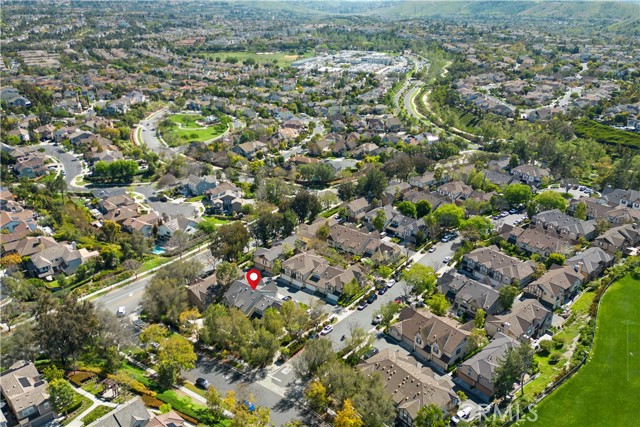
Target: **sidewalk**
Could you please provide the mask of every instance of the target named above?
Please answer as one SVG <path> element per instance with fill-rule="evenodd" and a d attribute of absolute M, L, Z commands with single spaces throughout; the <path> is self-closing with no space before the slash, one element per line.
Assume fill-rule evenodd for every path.
<path fill-rule="evenodd" d="M 88 398 L 92 401 L 92 405 L 84 411 L 77 416 L 74 420 L 67 424 L 68 427 L 81 427 L 85 424 L 81 420 L 86 416 L 92 411 L 99 406 L 107 406 L 115 409 L 120 405 L 100 400 L 90 393 L 78 387 L 73 389 L 78 393 Z"/>

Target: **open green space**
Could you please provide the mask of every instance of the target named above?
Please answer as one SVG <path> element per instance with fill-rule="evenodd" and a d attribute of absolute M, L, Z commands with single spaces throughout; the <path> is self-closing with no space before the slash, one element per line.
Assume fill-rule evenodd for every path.
<path fill-rule="evenodd" d="M 169 119 L 174 125 L 164 131 L 163 137 L 170 146 L 180 145 L 189 142 L 203 142 L 217 137 L 225 133 L 228 129 L 228 125 L 222 123 L 206 126 L 202 126 L 196 122 L 204 117 L 201 115 L 191 114 L 176 114 L 169 117 Z"/>
<path fill-rule="evenodd" d="M 80 394 L 74 391 L 74 402 L 62 413 L 66 413 L 66 418 L 60 423 L 63 425 L 67 425 L 77 418 L 78 416 L 90 407 L 91 407 L 92 403 L 91 399 Z"/>
<path fill-rule="evenodd" d="M 525 421 L 519 425 L 528 427 L 543 426 L 584 427 L 631 426 L 637 423 L 636 405 L 640 394 L 640 308 L 640 280 L 635 280 L 629 275 L 610 286 L 602 299 L 597 320 L 597 328 L 592 353 L 587 363 L 569 380 L 541 402 L 536 409 L 537 421 Z"/>
<path fill-rule="evenodd" d="M 201 54 L 206 58 L 215 61 L 218 57 L 221 62 L 237 60 L 238 63 L 243 63 L 247 61 L 260 64 L 274 63 L 280 66 L 288 66 L 295 61 L 304 58 L 313 56 L 313 53 L 305 53 L 303 56 L 296 53 L 276 52 L 269 52 L 259 53 L 235 51 L 237 52 L 221 52 Z"/>

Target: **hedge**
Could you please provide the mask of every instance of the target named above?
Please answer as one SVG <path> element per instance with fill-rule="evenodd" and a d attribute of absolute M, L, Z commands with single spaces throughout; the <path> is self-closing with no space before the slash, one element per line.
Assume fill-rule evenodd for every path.
<path fill-rule="evenodd" d="M 90 379 L 96 376 L 96 374 L 91 372 L 81 371 L 75 371 L 74 373 L 68 376 L 68 380 L 73 384 L 79 387 L 85 382 Z"/>

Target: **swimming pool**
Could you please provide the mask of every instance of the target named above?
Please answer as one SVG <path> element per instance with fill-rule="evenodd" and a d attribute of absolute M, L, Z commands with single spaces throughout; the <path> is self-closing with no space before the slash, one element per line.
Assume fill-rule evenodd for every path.
<path fill-rule="evenodd" d="M 162 247 L 157 245 L 150 251 L 153 254 L 160 255 L 167 251 Z"/>

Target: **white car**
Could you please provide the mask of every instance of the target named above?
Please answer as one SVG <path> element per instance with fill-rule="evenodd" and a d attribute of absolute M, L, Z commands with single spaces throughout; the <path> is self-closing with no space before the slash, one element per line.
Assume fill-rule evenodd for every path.
<path fill-rule="evenodd" d="M 450 256 L 446 256 L 445 258 L 444 256 L 443 263 L 448 264 L 451 260 L 452 258 Z"/>
<path fill-rule="evenodd" d="M 381 323 L 382 319 L 382 315 L 381 314 L 377 314 L 379 315 L 376 315 L 372 322 L 373 325 L 377 325 Z"/>
<path fill-rule="evenodd" d="M 124 317 L 126 313 L 126 307 L 122 306 L 118 308 L 117 312 L 117 316 L 120 317 Z"/>
<path fill-rule="evenodd" d="M 333 330 L 333 326 L 331 325 L 327 325 L 321 330 L 320 334 L 322 335 L 326 335 L 332 332 Z"/>
<path fill-rule="evenodd" d="M 396 282 L 395 279 L 390 279 L 387 284 L 387 287 L 390 288 L 394 286 Z"/>
<path fill-rule="evenodd" d="M 451 421 L 455 424 L 457 425 L 462 419 L 468 419 L 472 411 L 472 410 L 471 406 L 466 406 L 459 410 L 456 414 L 456 415 L 452 417 Z"/>

